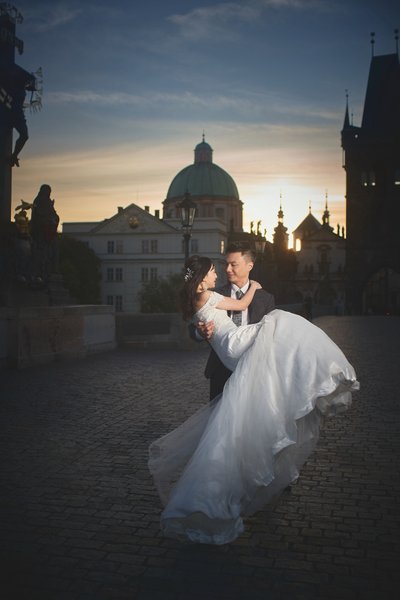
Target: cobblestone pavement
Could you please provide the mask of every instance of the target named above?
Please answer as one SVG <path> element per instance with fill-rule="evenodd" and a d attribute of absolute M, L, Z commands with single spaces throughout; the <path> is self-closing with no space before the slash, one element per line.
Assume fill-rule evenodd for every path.
<path fill-rule="evenodd" d="M 389 599 L 400 584 L 399 519 L 399 372 L 400 318 L 324 317 L 316 321 L 337 341 L 356 368 L 363 389 L 354 396 L 351 411 L 326 423 L 317 448 L 304 467 L 298 482 L 276 502 L 246 521 L 246 532 L 234 543 L 220 547 L 185 544 L 162 538 L 159 529 L 160 504 L 146 466 L 149 443 L 181 422 L 207 399 L 207 384 L 201 373 L 208 353 L 202 350 L 192 352 L 121 350 L 76 361 L 1 373 L 1 459 L 0 538 L 2 571 L 0 597 L 4 600 L 112 600 L 301 599 Z"/>

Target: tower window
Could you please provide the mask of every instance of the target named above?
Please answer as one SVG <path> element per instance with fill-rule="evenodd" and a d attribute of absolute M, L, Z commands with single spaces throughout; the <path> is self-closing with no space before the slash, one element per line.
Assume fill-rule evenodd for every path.
<path fill-rule="evenodd" d="M 368 172 L 362 172 L 361 175 L 361 184 L 363 187 L 367 187 L 371 186 L 372 187 L 376 186 L 375 172 L 374 171 L 370 171 Z"/>

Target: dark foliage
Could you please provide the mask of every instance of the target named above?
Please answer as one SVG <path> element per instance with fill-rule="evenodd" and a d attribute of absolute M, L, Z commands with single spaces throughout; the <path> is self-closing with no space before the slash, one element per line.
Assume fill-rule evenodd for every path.
<path fill-rule="evenodd" d="M 161 278 L 156 281 L 152 281 L 144 284 L 142 289 L 139 294 L 141 305 L 141 313 L 175 313 L 179 311 L 179 300 L 178 302 L 179 292 L 183 283 L 183 278 L 182 274 L 173 274 L 166 278 Z"/>
<path fill-rule="evenodd" d="M 75 301 L 80 304 L 100 304 L 101 299 L 100 286 L 101 275 L 100 272 L 100 261 L 96 255 L 86 244 L 71 237 L 60 234 L 59 239 L 60 272 L 63 276 L 65 285 L 68 290 Z"/>

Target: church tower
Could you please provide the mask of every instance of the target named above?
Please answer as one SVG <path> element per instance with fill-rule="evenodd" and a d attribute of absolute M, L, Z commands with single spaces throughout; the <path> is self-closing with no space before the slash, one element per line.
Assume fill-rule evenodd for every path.
<path fill-rule="evenodd" d="M 346 300 L 349 310 L 359 313 L 365 312 L 380 313 L 400 313 L 400 84 L 400 68 L 398 52 L 389 55 L 372 56 L 361 126 L 356 128 L 350 120 L 347 101 L 341 138 L 343 153 L 343 166 L 346 172 L 346 209 L 347 231 L 346 258 Z"/>
<path fill-rule="evenodd" d="M 289 236 L 287 233 L 287 227 L 284 226 L 284 214 L 282 208 L 282 197 L 280 203 L 280 207 L 278 213 L 278 225 L 274 228 L 273 241 L 274 251 L 276 256 L 284 254 L 288 249 L 288 244 Z"/>

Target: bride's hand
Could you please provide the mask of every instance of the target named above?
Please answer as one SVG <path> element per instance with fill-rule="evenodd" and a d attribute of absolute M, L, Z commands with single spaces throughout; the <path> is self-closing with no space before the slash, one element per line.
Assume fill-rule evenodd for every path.
<path fill-rule="evenodd" d="M 262 287 L 260 283 L 254 280 L 250 280 L 250 284 L 255 287 L 256 290 L 261 289 L 262 289 Z"/>

